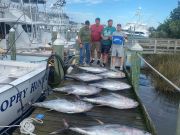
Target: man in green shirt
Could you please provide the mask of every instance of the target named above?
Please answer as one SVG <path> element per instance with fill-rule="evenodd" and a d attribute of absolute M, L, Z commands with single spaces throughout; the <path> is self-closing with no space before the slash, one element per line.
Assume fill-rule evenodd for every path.
<path fill-rule="evenodd" d="M 102 51 L 101 49 L 102 56 L 102 60 L 103 64 L 100 66 L 104 66 L 102 67 L 106 66 L 106 65 L 108 61 L 108 55 L 111 47 L 112 41 L 112 35 L 114 31 L 115 33 L 116 29 L 116 28 L 112 26 L 113 24 L 113 20 L 109 19 L 111 20 L 108 20 L 108 26 L 104 28 L 101 34 L 102 39 L 101 44 L 102 42 Z"/>
<path fill-rule="evenodd" d="M 82 65 L 88 66 L 90 63 L 90 51 L 91 37 L 90 26 L 89 28 L 90 24 L 90 23 L 87 19 L 87 21 L 85 21 L 85 26 L 81 28 L 78 36 L 79 43 L 80 53 L 80 58 L 79 63 L 82 67 Z M 87 63 L 84 63 L 84 58 L 86 57 L 85 62 Z"/>

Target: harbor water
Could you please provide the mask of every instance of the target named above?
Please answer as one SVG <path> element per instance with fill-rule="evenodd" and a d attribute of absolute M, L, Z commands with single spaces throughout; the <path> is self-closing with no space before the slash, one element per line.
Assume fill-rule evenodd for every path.
<path fill-rule="evenodd" d="M 171 94 L 163 93 L 156 89 L 155 88 L 153 85 L 151 77 L 144 74 L 141 74 L 140 80 L 140 84 L 139 95 L 149 114 L 153 122 L 154 123 L 158 133 L 158 135 L 174 135 L 176 134 L 176 130 L 177 116 L 178 108 L 180 97 L 180 95 L 177 93 Z"/>

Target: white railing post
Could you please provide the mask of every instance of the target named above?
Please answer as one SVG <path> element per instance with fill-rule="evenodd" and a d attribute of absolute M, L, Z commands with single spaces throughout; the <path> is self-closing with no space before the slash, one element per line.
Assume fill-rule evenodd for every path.
<path fill-rule="evenodd" d="M 177 46 L 178 44 L 178 40 L 176 40 L 175 43 L 174 49 L 174 53 L 176 53 Z"/>
<path fill-rule="evenodd" d="M 155 54 L 157 51 L 157 40 L 155 39 L 154 52 Z"/>

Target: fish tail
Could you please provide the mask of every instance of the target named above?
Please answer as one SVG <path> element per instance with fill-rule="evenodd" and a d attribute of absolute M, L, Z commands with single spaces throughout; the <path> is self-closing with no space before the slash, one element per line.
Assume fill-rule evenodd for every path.
<path fill-rule="evenodd" d="M 64 126 L 67 130 L 70 126 L 66 120 L 67 119 L 63 119 Z"/>
<path fill-rule="evenodd" d="M 69 126 L 68 122 L 64 119 L 63 118 L 64 128 L 59 129 L 53 132 L 49 133 L 49 135 L 53 135 L 61 133 L 67 130 L 67 128 L 68 130 L 70 126 Z"/>

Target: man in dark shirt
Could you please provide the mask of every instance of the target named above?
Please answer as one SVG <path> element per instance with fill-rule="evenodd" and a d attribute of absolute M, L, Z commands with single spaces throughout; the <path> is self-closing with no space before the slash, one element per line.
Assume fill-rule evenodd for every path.
<path fill-rule="evenodd" d="M 87 19 L 87 21 L 85 21 L 85 26 L 81 28 L 79 33 L 78 37 L 80 52 L 80 57 L 79 64 L 82 66 L 88 66 L 90 63 L 90 51 L 91 37 L 90 26 L 89 28 L 90 24 L 90 23 Z M 84 63 L 84 58 L 86 57 L 85 62 L 87 63 Z"/>

